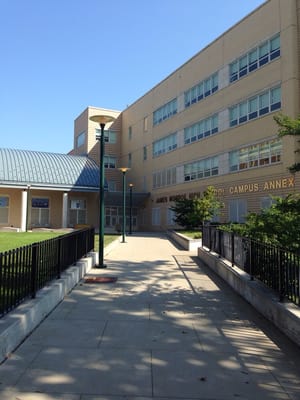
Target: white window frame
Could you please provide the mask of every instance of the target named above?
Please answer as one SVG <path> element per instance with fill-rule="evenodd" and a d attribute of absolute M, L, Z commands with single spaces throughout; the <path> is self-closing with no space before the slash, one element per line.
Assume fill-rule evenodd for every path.
<path fill-rule="evenodd" d="M 247 201 L 248 200 L 239 198 L 237 199 L 230 199 L 228 203 L 228 209 L 229 221 L 234 222 L 240 223 L 244 223 L 246 218 L 247 212 Z"/>
<path fill-rule="evenodd" d="M 46 227 L 50 226 L 50 198 L 48 197 L 32 197 L 31 202 L 31 226 L 34 227 Z M 39 201 L 46 201 L 48 206 L 47 207 L 43 207 L 35 206 L 33 205 L 35 201 Z"/>
<path fill-rule="evenodd" d="M 71 226 L 75 226 L 79 224 L 86 224 L 87 222 L 87 203 L 86 199 L 82 198 L 70 198 L 69 201 L 69 225 Z"/>
<path fill-rule="evenodd" d="M 160 226 L 161 222 L 161 209 L 159 208 L 152 208 L 152 226 Z"/>

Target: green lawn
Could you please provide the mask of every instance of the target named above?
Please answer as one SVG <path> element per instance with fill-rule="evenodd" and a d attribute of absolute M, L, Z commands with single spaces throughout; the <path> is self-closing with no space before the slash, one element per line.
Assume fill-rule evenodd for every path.
<path fill-rule="evenodd" d="M 51 232 L 0 232 L 0 252 L 2 252 L 23 246 L 36 242 L 42 241 L 59 236 L 63 235 L 63 232 L 57 232 L 53 231 Z M 105 235 L 104 240 L 104 245 L 106 246 L 117 238 L 120 235 Z M 95 235 L 95 249 L 98 249 L 98 235 Z"/>
<path fill-rule="evenodd" d="M 121 235 L 118 234 L 114 234 L 116 235 L 105 235 L 104 238 L 104 247 L 106 246 L 115 240 Z M 95 250 L 98 251 L 99 241 L 99 235 L 97 234 L 95 234 Z"/>
<path fill-rule="evenodd" d="M 191 239 L 200 239 L 202 237 L 202 233 L 201 231 L 187 230 L 179 230 L 178 233 L 182 233 L 181 234 L 186 236 L 190 238 Z"/>
<path fill-rule="evenodd" d="M 45 240 L 59 236 L 63 234 L 62 232 L 56 232 L 0 232 L 0 252 L 2 252 L 23 246 L 33 243 Z"/>

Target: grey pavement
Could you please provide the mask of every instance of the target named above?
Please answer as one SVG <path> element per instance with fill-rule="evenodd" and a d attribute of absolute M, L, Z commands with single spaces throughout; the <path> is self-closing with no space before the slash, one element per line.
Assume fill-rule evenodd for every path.
<path fill-rule="evenodd" d="M 176 399 L 227 400 L 231 399 L 250 400 L 300 400 L 300 349 L 260 315 L 225 283 L 198 260 L 195 253 L 181 250 L 164 236 L 157 234 L 135 234 L 126 238 L 126 243 L 121 243 L 106 256 L 107 269 L 92 269 L 87 275 L 113 276 L 119 279 L 114 283 L 97 284 L 81 281 L 53 311 L 0 367 L 0 400 L 119 400 Z"/>

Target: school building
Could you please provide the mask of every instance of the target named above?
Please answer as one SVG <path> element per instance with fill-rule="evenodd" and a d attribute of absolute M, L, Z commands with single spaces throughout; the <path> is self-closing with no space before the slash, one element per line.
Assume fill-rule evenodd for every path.
<path fill-rule="evenodd" d="M 174 227 L 173 214 L 170 208 L 179 196 L 191 197 L 202 193 L 211 184 L 226 206 L 218 218 L 220 222 L 234 221 L 243 222 L 246 214 L 269 206 L 272 200 L 271 196 L 283 196 L 293 192 L 299 193 L 300 185 L 299 173 L 291 174 L 287 168 L 300 161 L 300 154 L 296 151 L 299 146 L 296 137 L 278 138 L 278 129 L 273 116 L 280 113 L 296 118 L 300 115 L 299 99 L 300 50 L 300 0 L 268 0 L 202 50 L 124 110 L 118 111 L 95 107 L 87 107 L 75 121 L 73 150 L 67 157 L 82 157 L 96 165 L 99 161 L 99 142 L 95 139 L 101 128 L 89 117 L 101 114 L 114 116 L 114 122 L 105 126 L 105 174 L 108 190 L 105 195 L 105 227 L 107 231 L 116 229 L 122 222 L 122 174 L 118 168 L 123 167 L 131 168 L 126 174 L 127 192 L 127 207 L 129 207 L 129 184 L 131 184 L 133 226 L 135 230 L 164 230 Z M 84 223 L 97 225 L 97 190 L 86 185 L 84 190 L 62 189 L 69 195 L 64 207 L 65 212 L 58 216 L 68 226 Z M 13 204 L 8 187 L 2 188 L 3 181 L 0 175 L 0 224 L 3 225 L 2 207 L 7 208 L 7 224 L 11 225 L 9 209 Z M 70 218 L 72 198 L 76 201 L 77 216 L 84 215 L 82 219 Z M 48 202 L 49 209 L 63 206 L 63 194 L 58 202 Z"/>

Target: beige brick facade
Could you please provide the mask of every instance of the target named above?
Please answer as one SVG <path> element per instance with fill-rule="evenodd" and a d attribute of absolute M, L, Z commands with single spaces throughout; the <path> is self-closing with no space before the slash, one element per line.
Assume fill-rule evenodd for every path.
<path fill-rule="evenodd" d="M 296 139 L 288 137 L 278 140 L 276 123 L 273 118 L 279 112 L 296 118 L 300 113 L 299 100 L 299 32 L 300 0 L 269 0 L 246 17 L 185 63 L 121 113 L 110 111 L 117 119 L 111 128 L 117 131 L 117 141 L 114 145 L 106 144 L 106 154 L 114 155 L 117 159 L 116 167 L 129 166 L 128 178 L 134 185 L 134 192 L 151 192 L 145 207 L 137 209 L 139 229 L 160 230 L 172 227 L 172 215 L 169 210 L 176 196 L 202 193 L 208 185 L 213 185 L 225 205 L 220 221 L 242 221 L 247 211 L 258 211 L 269 204 L 271 195 L 283 196 L 292 192 L 299 192 L 300 186 L 299 173 L 292 177 L 287 167 L 300 161 L 299 156 L 295 151 L 297 144 Z M 88 138 L 84 149 L 76 149 L 87 153 L 96 159 L 99 155 L 94 136 L 95 125 L 88 122 L 89 115 L 109 111 L 88 107 L 75 122 L 75 145 L 77 135 L 86 130 Z M 120 191 L 121 175 L 119 171 L 107 169 L 106 179 L 116 181 L 115 191 Z"/>

